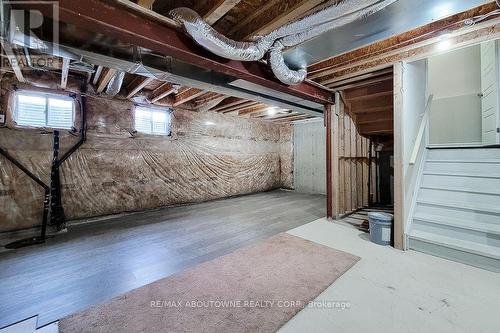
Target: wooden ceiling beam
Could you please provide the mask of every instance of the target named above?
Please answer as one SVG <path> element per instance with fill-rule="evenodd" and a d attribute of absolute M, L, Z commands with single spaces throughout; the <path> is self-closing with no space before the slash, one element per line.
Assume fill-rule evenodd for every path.
<path fill-rule="evenodd" d="M 329 87 L 333 85 L 337 85 L 338 86 L 360 81 L 388 74 L 389 75 L 393 75 L 393 70 L 391 66 L 390 68 L 386 68 L 378 71 L 375 71 L 355 76 L 356 75 L 350 75 L 339 77 L 341 76 L 334 76 L 327 80 L 317 80 L 321 84 Z"/>
<path fill-rule="evenodd" d="M 289 0 L 275 3 L 268 7 L 262 15 L 259 15 L 254 18 L 249 25 L 241 27 L 241 32 L 238 32 L 238 36 L 247 39 L 253 36 L 260 35 L 265 35 L 286 24 L 294 21 L 313 9 L 315 7 L 325 1 L 323 0 Z"/>
<path fill-rule="evenodd" d="M 99 79 L 103 69 L 103 66 L 98 65 L 94 73 L 93 79 L 92 80 L 92 84 L 97 85 L 97 83 Z"/>
<path fill-rule="evenodd" d="M 256 105 L 249 108 L 239 110 L 238 115 L 242 116 L 249 115 L 250 115 L 257 112 L 261 112 L 266 110 L 269 109 L 269 106 L 265 105 Z"/>
<path fill-rule="evenodd" d="M 365 86 L 352 88 L 353 89 L 344 90 L 346 99 L 351 100 L 365 96 L 370 95 L 374 95 L 378 93 L 392 92 L 394 89 L 392 81 L 383 81 L 385 82 Z"/>
<path fill-rule="evenodd" d="M 151 103 L 155 103 L 171 94 L 175 93 L 179 90 L 180 86 L 169 83 L 165 83 L 153 91 L 150 97 L 150 99 Z"/>
<path fill-rule="evenodd" d="M 312 116 L 305 114 L 298 114 L 294 116 L 285 117 L 277 119 L 270 120 L 270 121 L 275 122 L 281 123 L 282 122 L 289 122 L 297 120 L 307 119 L 311 117 L 313 117 Z"/>
<path fill-rule="evenodd" d="M 141 76 L 137 76 L 131 81 L 127 87 L 127 94 L 126 98 L 129 99 L 136 95 L 138 93 L 145 87 L 149 84 L 154 80 L 154 78 Z"/>
<path fill-rule="evenodd" d="M 58 22 L 74 25 L 74 34 L 82 31 L 102 34 L 139 47 L 143 47 L 163 56 L 170 57 L 186 63 L 229 76 L 236 77 L 278 92 L 322 104 L 334 102 L 334 96 L 329 90 L 307 81 L 301 83 L 297 85 L 285 85 L 274 78 L 265 63 L 257 62 L 247 62 L 223 59 L 216 55 L 209 52 L 203 52 L 197 44 L 178 29 L 153 19 L 148 15 L 130 10 L 131 6 L 122 4 L 127 1 L 111 1 L 89 0 L 84 1 L 66 0 L 58 0 Z M 31 7 L 38 10 L 46 17 L 54 18 L 55 14 L 49 6 L 35 5 Z M 16 1 L 16 8 L 21 6 L 27 1 Z"/>
<path fill-rule="evenodd" d="M 194 106 L 198 111 L 202 111 L 204 112 L 209 110 L 214 107 L 220 103 L 224 100 L 228 98 L 228 96 L 223 95 L 216 93 L 210 92 L 205 94 L 194 100 Z"/>
<path fill-rule="evenodd" d="M 267 15 L 265 13 L 269 12 L 270 8 L 276 5 L 280 0 L 268 0 L 265 4 L 243 19 L 235 24 L 232 28 L 227 31 L 226 34 L 232 36 L 236 39 L 243 37 L 256 30 L 257 25 L 249 24 L 259 18 Z M 246 26 L 251 26 L 248 31 L 243 30 Z"/>
<path fill-rule="evenodd" d="M 358 127 L 359 131 L 361 135 L 371 135 L 377 133 L 392 133 L 393 131 L 394 126 L 393 121 L 389 120 L 385 120 L 387 121 L 379 122 L 374 122 L 366 124 L 360 124 Z"/>
<path fill-rule="evenodd" d="M 103 92 L 106 87 L 112 78 L 116 73 L 116 69 L 105 68 L 102 72 L 97 82 L 97 85 L 96 92 L 99 93 Z"/>
<path fill-rule="evenodd" d="M 200 89 L 194 88 L 190 88 L 188 89 L 183 91 L 175 95 L 175 98 L 173 103 L 173 107 L 181 105 L 198 97 L 207 92 L 205 91 Z"/>
<path fill-rule="evenodd" d="M 379 98 L 380 97 L 391 96 L 393 95 L 393 91 L 392 90 L 390 91 L 386 91 L 375 93 L 369 94 L 353 97 L 349 97 L 347 98 L 348 102 L 352 103 L 353 102 L 363 101 L 373 99 Z"/>
<path fill-rule="evenodd" d="M 363 114 L 373 113 L 386 112 L 390 111 L 391 112 L 393 111 L 393 107 L 392 105 L 389 105 L 385 106 L 362 108 L 356 108 L 352 110 L 351 111 L 356 114 L 362 115 Z"/>
<path fill-rule="evenodd" d="M 217 105 L 217 106 L 211 109 L 211 111 L 218 112 L 230 107 L 237 105 L 240 105 L 249 101 L 235 97 L 230 97 Z"/>
<path fill-rule="evenodd" d="M 393 80 L 393 74 L 391 73 L 390 75 L 386 75 L 365 80 L 365 81 L 358 82 L 354 82 L 349 84 L 342 85 L 336 84 L 327 85 L 328 88 L 338 91 L 341 90 L 346 90 L 354 88 L 358 88 L 374 84 Z"/>
<path fill-rule="evenodd" d="M 196 4 L 194 10 L 201 15 L 206 22 L 211 25 L 215 23 L 220 19 L 228 12 L 238 4 L 242 0 L 207 0 L 203 1 L 196 1 Z"/>
<path fill-rule="evenodd" d="M 61 89 L 66 89 L 67 87 L 67 83 L 69 71 L 70 59 L 68 58 L 63 58 L 63 61 L 61 73 Z"/>
<path fill-rule="evenodd" d="M 237 111 L 251 107 L 255 106 L 260 103 L 252 101 L 245 101 L 244 103 L 227 108 L 224 109 L 217 112 L 224 113 L 230 112 L 234 111 Z"/>
<path fill-rule="evenodd" d="M 367 113 L 357 114 L 356 121 L 359 125 L 364 124 L 370 123 L 377 122 L 393 121 L 393 113 L 390 111 L 383 111 L 381 112 L 377 112 Z"/>

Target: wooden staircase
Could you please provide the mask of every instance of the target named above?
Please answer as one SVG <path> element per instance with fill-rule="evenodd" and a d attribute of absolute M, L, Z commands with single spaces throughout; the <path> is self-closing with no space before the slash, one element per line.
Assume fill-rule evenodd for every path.
<path fill-rule="evenodd" d="M 494 271 L 500 272 L 500 148 L 479 148 L 477 149 L 432 149 L 428 152 L 419 186 L 417 198 L 408 239 L 409 248 L 441 257 Z"/>

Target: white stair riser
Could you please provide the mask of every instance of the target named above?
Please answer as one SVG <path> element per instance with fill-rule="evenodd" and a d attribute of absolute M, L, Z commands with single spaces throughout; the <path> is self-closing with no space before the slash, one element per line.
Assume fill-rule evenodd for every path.
<path fill-rule="evenodd" d="M 428 200 L 438 202 L 443 200 L 456 202 L 460 204 L 461 203 L 468 206 L 490 205 L 494 209 L 500 209 L 500 195 L 481 194 L 475 193 L 443 190 L 420 188 L 418 195 L 418 200 Z M 498 216 L 499 221 L 500 220 L 500 216 Z"/>
<path fill-rule="evenodd" d="M 484 148 L 480 149 L 429 149 L 427 160 L 470 160 L 493 159 L 500 159 L 500 149 L 496 148 Z"/>
<path fill-rule="evenodd" d="M 463 188 L 478 192 L 498 192 L 500 189 L 500 179 L 470 177 L 452 176 L 428 175 L 423 174 L 421 185 L 426 186 L 449 188 Z M 499 206 L 500 204 L 500 196 L 499 198 Z"/>
<path fill-rule="evenodd" d="M 479 212 L 475 211 L 465 210 L 458 208 L 453 209 L 453 208 L 439 206 L 429 205 L 417 204 L 414 215 L 423 214 L 436 216 L 437 218 L 448 219 L 446 218 L 455 219 L 470 220 L 472 224 L 476 221 L 478 222 L 495 225 L 500 225 L 500 218 L 498 214 L 490 214 L 483 212 Z"/>
<path fill-rule="evenodd" d="M 424 172 L 441 172 L 476 174 L 496 174 L 500 175 L 500 163 L 454 163 L 432 162 L 425 163 Z"/>
<path fill-rule="evenodd" d="M 445 247 L 435 244 L 424 242 L 417 239 L 412 239 L 410 236 L 409 243 L 409 248 L 436 256 L 460 262 L 477 267 L 483 268 L 492 271 L 496 272 L 500 272 L 500 260 L 482 256 L 467 252 Z"/>
<path fill-rule="evenodd" d="M 414 230 L 418 230 L 453 238 L 463 240 L 475 242 L 481 244 L 500 247 L 500 235 L 491 234 L 479 231 L 463 229 L 445 225 L 441 224 L 429 223 L 430 222 L 414 219 Z"/>

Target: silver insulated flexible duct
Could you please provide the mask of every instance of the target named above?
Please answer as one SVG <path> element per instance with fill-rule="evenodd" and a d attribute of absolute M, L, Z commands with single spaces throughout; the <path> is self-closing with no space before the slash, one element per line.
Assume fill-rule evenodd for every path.
<path fill-rule="evenodd" d="M 106 94 L 111 97 L 113 97 L 117 95 L 121 89 L 125 73 L 124 71 L 119 71 L 111 78 L 106 88 Z"/>
<path fill-rule="evenodd" d="M 254 61 L 262 59 L 268 52 L 268 62 L 275 76 L 282 82 L 288 85 L 295 85 L 300 83 L 308 76 L 305 68 L 296 70 L 290 69 L 286 64 L 283 57 L 283 48 L 292 47 L 318 36 L 323 33 L 363 18 L 383 9 L 398 0 L 331 0 L 311 14 L 299 20 L 279 28 L 264 36 L 257 36 L 253 42 L 241 42 L 232 40 L 219 33 L 208 24 L 195 12 L 188 8 L 178 8 L 170 11 L 170 17 L 179 22 L 187 34 L 200 45 L 215 54 L 228 59 L 244 61 Z"/>
<path fill-rule="evenodd" d="M 170 11 L 170 17 L 180 23 L 188 35 L 200 45 L 215 54 L 228 59 L 243 61 L 255 61 L 263 58 L 265 54 L 272 45 L 275 39 L 270 35 L 260 37 L 254 42 L 238 42 L 230 39 L 219 33 L 203 20 L 196 12 L 188 8 L 182 7 Z"/>

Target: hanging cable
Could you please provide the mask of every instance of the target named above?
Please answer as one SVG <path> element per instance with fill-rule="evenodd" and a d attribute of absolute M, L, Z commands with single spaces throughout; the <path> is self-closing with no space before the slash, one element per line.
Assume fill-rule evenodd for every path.
<path fill-rule="evenodd" d="M 497 9 L 482 15 L 475 16 L 464 21 L 464 25 L 468 26 L 469 27 L 473 26 L 478 23 L 485 20 L 490 17 L 493 16 L 500 15 L 500 9 Z M 500 0 L 495 0 L 496 5 L 500 8 Z"/>

